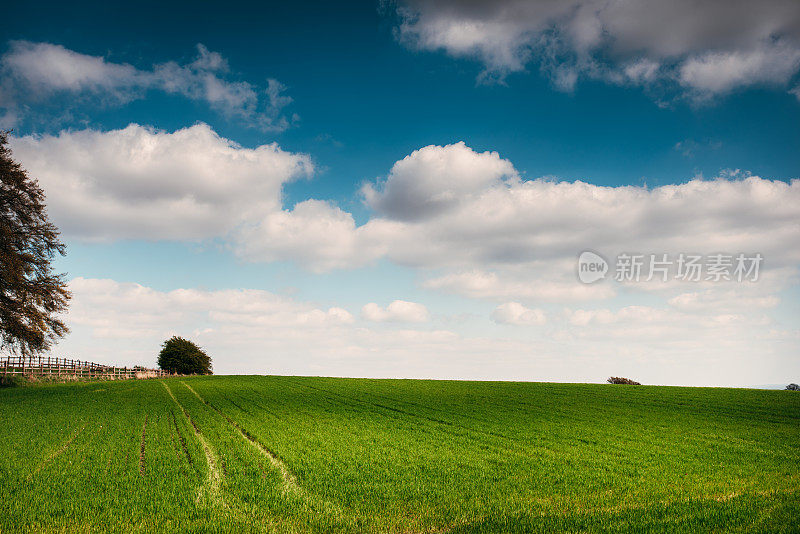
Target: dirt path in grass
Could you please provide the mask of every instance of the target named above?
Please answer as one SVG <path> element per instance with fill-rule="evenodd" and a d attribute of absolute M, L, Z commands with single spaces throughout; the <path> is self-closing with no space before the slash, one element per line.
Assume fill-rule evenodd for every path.
<path fill-rule="evenodd" d="M 28 479 L 30 480 L 56 458 L 65 452 L 71 444 L 83 431 L 86 427 L 88 423 L 85 422 L 74 434 L 63 443 L 61 447 L 49 454 L 39 466 L 29 475 Z"/>
<path fill-rule="evenodd" d="M 220 487 L 221 477 L 220 473 L 218 456 L 214 450 L 205 438 L 182 404 L 177 399 L 167 384 L 162 381 L 161 383 L 177 406 L 179 407 L 193 428 L 196 436 L 202 447 L 206 458 L 208 469 L 207 486 L 213 501 L 217 504 L 226 506 L 221 496 Z"/>
<path fill-rule="evenodd" d="M 182 381 L 181 383 L 199 399 L 203 403 L 218 413 L 250 444 L 270 461 L 270 462 L 281 474 L 285 490 L 299 493 L 302 491 L 294 476 L 283 461 L 272 451 L 261 443 L 254 437 L 226 414 L 208 402 L 202 397 L 189 385 Z"/>

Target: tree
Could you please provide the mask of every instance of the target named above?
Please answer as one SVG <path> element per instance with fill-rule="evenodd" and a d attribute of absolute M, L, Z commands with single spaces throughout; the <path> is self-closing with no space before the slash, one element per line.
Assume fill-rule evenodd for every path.
<path fill-rule="evenodd" d="M 207 375 L 212 374 L 212 370 L 211 359 L 202 349 L 192 342 L 188 340 L 177 336 L 174 336 L 164 342 L 158 358 L 158 364 L 161 369 L 174 373 L 186 375 L 191 374 L 196 374 Z"/>
<path fill-rule="evenodd" d="M 70 296 L 64 274 L 53 274 L 51 262 L 57 254 L 66 255 L 65 245 L 59 241 L 59 232 L 55 225 L 49 221 L 45 204 L 45 195 L 35 179 L 29 176 L 25 170 L 11 158 L 7 131 L 0 131 L 0 347 L 25 356 L 48 350 L 54 342 L 69 331 L 58 315 L 66 310 Z"/>
<path fill-rule="evenodd" d="M 608 383 L 613 384 L 638 385 L 642 385 L 640 383 L 630 379 L 622 377 L 609 377 L 607 380 Z"/>
<path fill-rule="evenodd" d="M 796 391 L 800 391 L 800 385 L 799 385 L 795 383 L 790 383 L 792 384 L 787 385 L 785 389 L 786 390 Z"/>

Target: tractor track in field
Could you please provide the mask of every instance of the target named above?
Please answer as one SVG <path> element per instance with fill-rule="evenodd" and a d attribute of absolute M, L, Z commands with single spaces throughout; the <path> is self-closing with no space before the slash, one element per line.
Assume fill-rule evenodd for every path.
<path fill-rule="evenodd" d="M 292 492 L 306 500 L 315 501 L 327 512 L 339 515 L 351 515 L 344 511 L 341 506 L 325 499 L 316 499 L 299 485 L 295 477 L 280 457 L 263 444 L 228 415 L 205 399 L 193 388 L 185 382 L 180 382 L 201 402 L 224 418 L 232 428 L 236 430 L 238 434 L 270 461 L 270 462 L 281 474 L 285 492 Z M 409 534 L 445 534 L 466 523 L 465 521 L 457 521 L 450 524 L 418 531 L 416 530 L 409 531 Z"/>
<path fill-rule="evenodd" d="M 204 404 L 219 414 L 249 443 L 268 459 L 273 466 L 280 472 L 283 481 L 284 489 L 290 491 L 298 493 L 302 492 L 302 488 L 298 484 L 294 476 L 280 457 L 260 442 L 246 430 L 226 414 L 203 398 L 189 385 L 182 381 L 181 383 L 191 392 Z"/>
<path fill-rule="evenodd" d="M 180 382 L 206 406 L 217 413 L 247 442 L 269 461 L 273 467 L 280 473 L 284 492 L 300 498 L 319 512 L 340 517 L 354 517 L 353 513 L 345 509 L 339 504 L 309 492 L 299 484 L 295 476 L 281 458 L 225 413 L 205 399 L 186 382 Z"/>
<path fill-rule="evenodd" d="M 65 452 L 71 444 L 84 430 L 89 422 L 85 422 L 80 428 L 57 449 L 47 456 L 39 466 L 29 475 L 28 480 L 30 480 L 56 458 Z"/>
<path fill-rule="evenodd" d="M 222 498 L 220 485 L 221 479 L 219 464 L 219 460 L 216 453 L 200 431 L 198 427 L 185 408 L 177 399 L 169 387 L 165 382 L 160 381 L 173 401 L 178 406 L 193 428 L 205 454 L 208 468 L 208 474 L 206 483 L 213 502 L 227 508 L 227 505 Z"/>
<path fill-rule="evenodd" d="M 142 430 L 140 448 L 139 468 L 139 472 L 140 476 L 144 476 L 146 469 L 146 429 L 148 420 L 148 416 L 146 414 Z"/>
<path fill-rule="evenodd" d="M 185 439 L 178 426 L 177 419 L 175 416 L 174 412 L 170 411 L 170 412 L 177 437 L 177 441 L 178 440 L 189 465 L 193 464 L 192 458 L 189 452 L 187 444 Z"/>

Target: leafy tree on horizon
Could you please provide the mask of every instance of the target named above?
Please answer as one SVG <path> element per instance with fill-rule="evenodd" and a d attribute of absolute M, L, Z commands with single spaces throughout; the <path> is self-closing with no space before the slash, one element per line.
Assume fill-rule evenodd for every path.
<path fill-rule="evenodd" d="M 635 385 L 642 385 L 638 382 L 624 377 L 610 377 L 607 379 L 607 383 L 612 384 Z"/>
<path fill-rule="evenodd" d="M 212 374 L 211 358 L 198 346 L 194 343 L 188 340 L 178 336 L 174 336 L 164 342 L 158 358 L 158 364 L 161 369 L 174 373 L 185 375 L 195 374 L 206 375 Z"/>
<path fill-rule="evenodd" d="M 59 241 L 58 228 L 48 220 L 45 203 L 45 196 L 36 179 L 32 177 L 13 159 L 8 143 L 8 131 L 0 131 L 0 348 L 24 355 L 37 354 L 50 348 L 54 342 L 69 331 L 58 315 L 66 310 L 71 296 L 63 274 L 53 274 L 51 263 L 56 254 L 65 255 L 67 247 Z"/>

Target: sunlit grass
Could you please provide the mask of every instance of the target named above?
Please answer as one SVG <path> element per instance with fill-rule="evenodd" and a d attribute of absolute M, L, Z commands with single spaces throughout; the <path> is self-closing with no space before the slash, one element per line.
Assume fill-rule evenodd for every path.
<path fill-rule="evenodd" d="M 0 531 L 154 531 L 393 532 L 708 531 L 797 532 L 800 513 L 800 396 L 795 392 L 567 384 L 369 380 L 285 377 L 202 377 L 178 379 L 53 385 L 0 391 Z"/>

